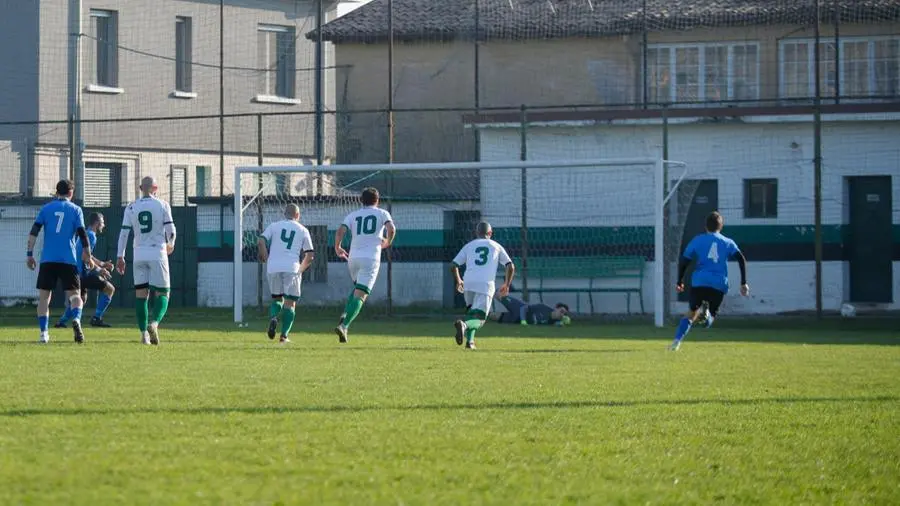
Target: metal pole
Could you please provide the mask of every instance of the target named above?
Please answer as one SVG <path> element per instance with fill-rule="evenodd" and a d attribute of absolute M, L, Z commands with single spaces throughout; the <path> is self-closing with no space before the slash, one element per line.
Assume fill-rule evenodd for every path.
<path fill-rule="evenodd" d="M 261 113 L 257 115 L 257 165 L 262 167 L 264 162 L 263 139 L 263 116 Z M 263 264 L 257 261 L 257 303 L 259 310 L 263 311 Z M 257 232 L 261 234 L 264 229 L 262 197 L 261 199 L 261 193 L 256 200 L 257 222 Z M 257 174 L 258 190 L 262 190 L 263 173 Z"/>
<path fill-rule="evenodd" d="M 388 14 L 388 18 L 387 22 L 388 28 L 388 109 L 388 164 L 394 163 L 394 87 L 393 62 L 394 54 L 393 11 L 393 0 L 387 0 Z M 392 315 L 393 303 L 393 279 L 392 248 L 388 248 L 386 254 L 387 264 L 387 311 L 388 315 Z M 387 207 L 388 212 L 392 212 L 393 189 L 393 171 L 388 171 L 387 178 L 388 187 L 387 190 Z"/>
<path fill-rule="evenodd" d="M 219 163 L 220 173 L 219 175 L 220 197 L 224 195 L 224 151 L 225 147 L 224 132 L 224 35 L 224 0 L 219 0 L 219 46 L 219 146 Z M 220 235 L 224 242 L 224 205 L 220 209 Z M 235 212 L 240 212 L 239 207 Z"/>
<path fill-rule="evenodd" d="M 820 0 L 816 0 L 815 19 L 814 61 L 815 83 L 814 112 L 814 179 L 815 239 L 815 270 L 816 314 L 818 319 L 822 319 L 823 303 L 822 265 L 823 260 L 822 211 L 822 135 L 821 112 L 820 44 Z"/>
<path fill-rule="evenodd" d="M 478 115 L 480 108 L 480 0 L 475 0 L 474 26 L 474 43 L 473 48 L 474 52 L 473 56 L 474 64 L 474 78 L 473 80 L 474 104 L 475 111 Z M 473 128 L 474 142 L 474 160 L 480 160 L 480 136 L 477 128 Z"/>
<path fill-rule="evenodd" d="M 835 56 L 834 61 L 836 74 L 840 76 L 840 55 L 841 51 L 840 44 L 840 23 L 839 0 L 835 0 L 833 8 L 834 38 Z M 841 85 L 841 79 L 837 78 L 835 80 L 835 90 L 834 95 L 835 99 L 835 103 L 840 103 Z"/>
<path fill-rule="evenodd" d="M 641 80 L 642 94 L 642 100 L 643 108 L 647 108 L 649 95 L 648 88 L 648 38 L 647 15 L 647 0 L 642 0 L 642 76 Z"/>
<path fill-rule="evenodd" d="M 654 176 L 662 178 L 662 195 L 657 197 L 663 199 L 668 192 L 669 177 L 667 164 L 664 162 L 669 159 L 669 133 L 668 106 L 664 105 L 662 112 L 662 167 Z M 655 249 L 655 254 L 661 252 L 660 259 L 654 260 L 664 262 L 662 272 L 663 303 L 664 307 L 662 313 L 664 318 L 669 316 L 671 311 L 671 297 L 670 288 L 672 285 L 670 267 L 673 259 L 665 257 L 665 247 Z M 660 208 L 663 214 L 662 221 L 662 242 L 664 246 L 669 239 L 670 213 L 666 212 L 665 202 Z M 680 252 L 676 251 L 676 258 Z M 682 246 L 679 244 L 678 249 Z"/>
<path fill-rule="evenodd" d="M 315 65 L 316 69 L 315 74 L 315 146 L 316 164 L 321 167 L 324 162 L 324 102 L 325 98 L 324 89 L 324 54 L 323 33 L 322 28 L 325 15 L 324 4 L 323 0 L 317 0 L 316 19 Z"/>
<path fill-rule="evenodd" d="M 81 0 L 69 0 L 69 44 L 68 67 L 69 76 L 68 83 L 68 136 L 70 153 L 69 154 L 69 178 L 75 182 L 75 200 L 83 200 L 83 189 L 84 181 L 83 177 L 81 119 L 81 42 L 83 6 Z"/>
<path fill-rule="evenodd" d="M 520 168 L 521 188 L 521 229 L 520 229 L 522 272 L 522 297 L 527 302 L 529 301 L 528 282 L 528 244 L 527 195 L 527 168 Z M 520 161 L 527 161 L 527 110 L 526 105 L 522 104 L 520 110 Z"/>

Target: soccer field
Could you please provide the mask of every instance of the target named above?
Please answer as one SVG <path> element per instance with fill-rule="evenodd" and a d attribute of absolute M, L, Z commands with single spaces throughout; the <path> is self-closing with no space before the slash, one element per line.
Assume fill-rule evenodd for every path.
<path fill-rule="evenodd" d="M 339 345 L 331 330 L 333 320 L 298 319 L 291 344 L 284 346 L 265 338 L 263 319 L 237 330 L 226 312 L 173 314 L 161 329 L 161 347 L 141 347 L 127 311 L 113 310 L 110 330 L 86 328 L 87 344 L 74 345 L 69 330 L 52 329 L 53 343 L 39 346 L 31 313 L 4 309 L 0 334 L 0 504 L 662 504 L 681 503 L 824 504 L 900 504 L 900 348 L 896 322 L 832 321 L 799 331 L 721 318 L 721 328 L 691 332 L 678 354 L 665 351 L 673 332 L 635 325 L 613 326 L 580 322 L 568 328 L 487 325 L 479 334 L 477 351 L 456 346 L 449 321 L 359 319 L 347 345 Z"/>

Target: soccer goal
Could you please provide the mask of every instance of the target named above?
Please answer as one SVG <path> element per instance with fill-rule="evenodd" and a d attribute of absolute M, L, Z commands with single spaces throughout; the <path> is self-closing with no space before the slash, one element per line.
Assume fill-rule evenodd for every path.
<path fill-rule="evenodd" d="M 286 203 L 299 204 L 302 223 L 311 230 L 317 259 L 304 276 L 302 304 L 311 305 L 340 305 L 353 288 L 345 263 L 334 255 L 334 235 L 346 215 L 360 206 L 359 197 L 362 188 L 376 186 L 382 197 L 380 206 L 391 212 L 398 232 L 393 248 L 383 253 L 382 267 L 368 307 L 386 306 L 393 313 L 430 308 L 442 312 L 459 304 L 446 266 L 461 246 L 473 238 L 474 227 L 480 219 L 492 223 L 495 239 L 506 247 L 517 266 L 512 295 L 534 302 L 565 303 L 574 313 L 619 317 L 653 314 L 654 323 L 660 327 L 675 306 L 674 279 L 688 205 L 693 196 L 685 163 L 651 159 L 569 160 L 350 165 L 250 166 L 236 168 L 234 179 L 234 320 L 239 323 L 244 320 L 244 307 L 267 303 L 268 295 L 263 267 L 257 263 L 256 240 L 267 224 L 281 218 Z"/>

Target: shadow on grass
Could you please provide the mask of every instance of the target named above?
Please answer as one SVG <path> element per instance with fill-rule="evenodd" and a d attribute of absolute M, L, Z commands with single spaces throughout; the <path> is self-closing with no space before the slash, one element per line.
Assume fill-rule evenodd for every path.
<path fill-rule="evenodd" d="M 12 409 L 0 412 L 1 417 L 62 416 L 123 415 L 142 414 L 173 414 L 177 415 L 242 414 L 254 415 L 308 413 L 354 413 L 388 411 L 446 411 L 469 410 L 518 410 L 551 409 L 618 408 L 648 406 L 694 406 L 699 405 L 752 406 L 778 404 L 862 403 L 899 402 L 900 396 L 879 396 L 865 397 L 841 397 L 786 397 L 743 399 L 703 399 L 616 401 L 503 402 L 491 402 L 480 404 L 427 404 L 351 406 L 342 405 L 328 406 L 197 407 L 193 408 L 136 408 L 132 409 L 56 408 Z"/>

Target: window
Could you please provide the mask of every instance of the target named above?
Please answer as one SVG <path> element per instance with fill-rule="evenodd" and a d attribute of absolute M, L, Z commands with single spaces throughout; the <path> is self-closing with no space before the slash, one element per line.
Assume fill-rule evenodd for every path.
<path fill-rule="evenodd" d="M 647 59 L 649 98 L 652 103 L 681 102 L 700 102 L 757 99 L 759 94 L 759 64 L 758 47 L 756 43 L 722 43 L 724 44 L 658 45 L 648 48 Z"/>
<path fill-rule="evenodd" d="M 207 166 L 196 166 L 195 171 L 195 196 L 200 197 L 207 197 L 211 196 L 211 167 Z"/>
<path fill-rule="evenodd" d="M 744 218 L 777 218 L 777 179 L 744 179 Z"/>
<path fill-rule="evenodd" d="M 168 202 L 173 207 L 184 207 L 187 201 L 186 196 L 187 187 L 186 183 L 187 167 L 183 166 L 171 166 L 169 177 L 169 191 Z"/>
<path fill-rule="evenodd" d="M 840 90 L 840 97 L 894 97 L 900 94 L 900 38 L 855 38 L 841 39 L 840 44 L 840 61 L 836 62 L 836 46 L 833 40 L 820 42 L 820 71 L 821 93 L 823 97 L 835 97 Z M 814 60 L 814 40 L 789 40 L 780 44 L 781 97 L 789 99 L 815 97 Z"/>
<path fill-rule="evenodd" d="M 175 30 L 175 90 L 183 92 L 192 92 L 192 21 L 190 17 L 180 17 L 176 17 Z"/>
<path fill-rule="evenodd" d="M 258 63 L 260 71 L 259 93 L 267 97 L 277 97 L 291 99 L 295 98 L 296 48 L 295 31 L 293 27 L 270 25 L 260 25 L 258 32 Z"/>
<path fill-rule="evenodd" d="M 92 76 L 93 84 L 109 88 L 118 88 L 118 62 L 117 13 L 113 11 L 91 9 L 90 14 L 91 30 L 94 40 L 94 53 L 93 64 L 95 68 Z"/>

